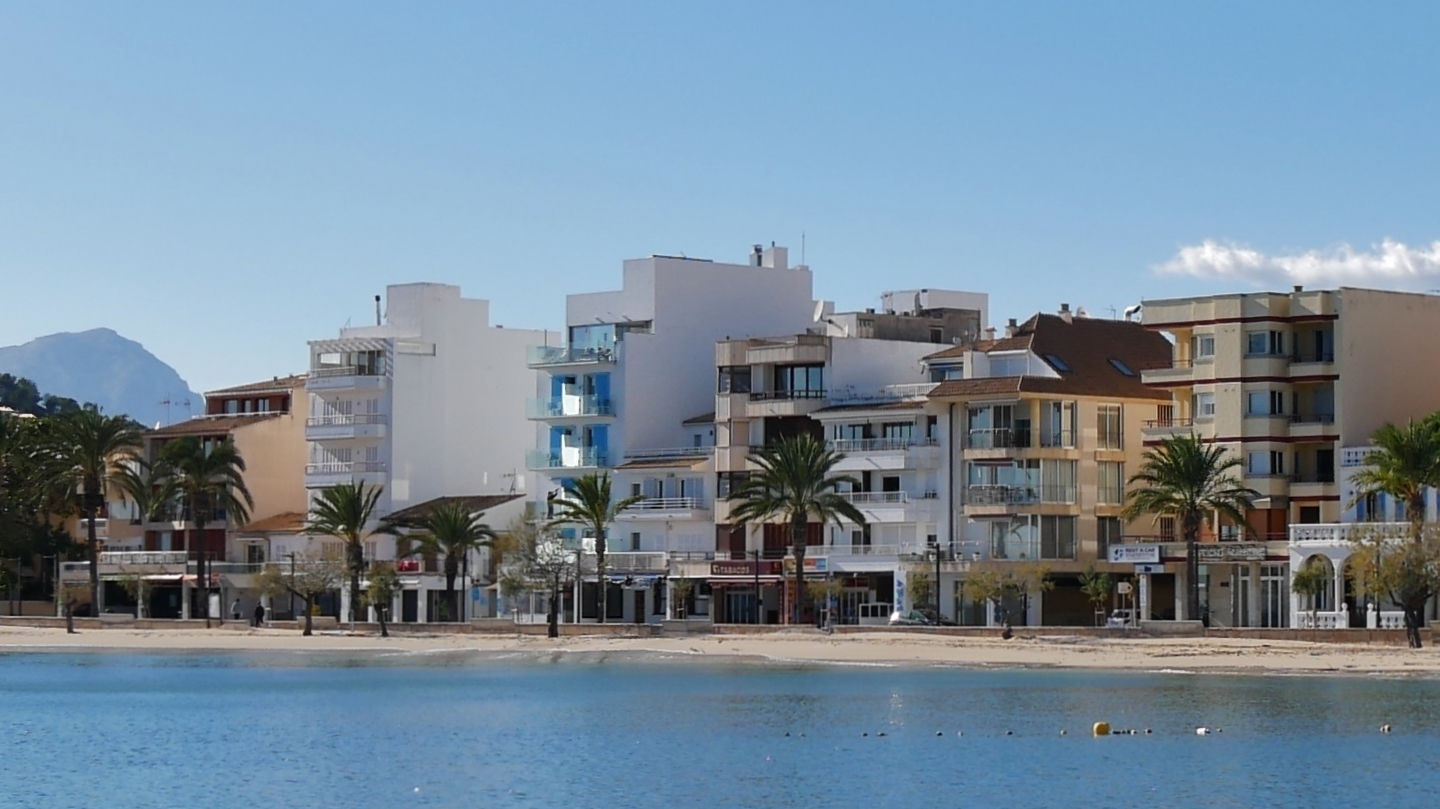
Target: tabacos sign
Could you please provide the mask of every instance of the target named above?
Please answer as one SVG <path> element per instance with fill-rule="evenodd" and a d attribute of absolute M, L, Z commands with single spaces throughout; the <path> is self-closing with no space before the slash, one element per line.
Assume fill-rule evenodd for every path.
<path fill-rule="evenodd" d="M 829 573 L 828 561 L 828 557 L 811 557 L 807 556 L 804 560 L 804 564 L 803 568 L 805 573 Z M 784 561 L 784 569 L 787 574 L 793 574 L 795 567 L 795 561 L 794 557 L 787 557 Z"/>
<path fill-rule="evenodd" d="M 778 573 L 781 568 L 777 560 L 762 560 L 757 562 L 752 560 L 738 560 L 734 561 L 715 561 L 711 563 L 711 576 L 739 576 L 774 575 Z"/>

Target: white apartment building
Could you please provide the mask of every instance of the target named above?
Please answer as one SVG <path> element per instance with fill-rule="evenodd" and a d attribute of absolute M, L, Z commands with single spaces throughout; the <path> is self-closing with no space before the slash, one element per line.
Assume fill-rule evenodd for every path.
<path fill-rule="evenodd" d="M 549 347 L 555 332 L 491 326 L 487 300 L 464 298 L 458 286 L 428 283 L 387 286 L 383 319 L 377 308 L 377 325 L 342 329 L 338 338 L 310 341 L 310 365 L 306 388 L 310 401 L 305 437 L 309 448 L 304 483 L 311 491 L 350 480 L 384 487 L 379 517 L 409 509 L 421 512 L 443 497 L 495 504 L 482 519 L 498 530 L 523 514 L 523 500 L 500 496 L 527 494 L 525 458 L 536 442 L 536 424 L 527 418 L 527 401 L 538 393 L 536 375 L 527 366 L 527 354 L 534 346 Z M 401 571 L 405 589 L 419 594 L 399 596 L 392 614 L 400 620 L 433 620 L 444 581 L 432 563 Z M 367 542 L 366 559 L 394 559 L 394 538 L 376 534 Z M 485 614 L 484 590 L 462 613 Z M 486 570 L 486 559 L 477 558 L 466 564 L 469 571 Z"/>
<path fill-rule="evenodd" d="M 710 476 L 695 441 L 708 442 L 709 425 L 693 418 L 714 410 L 714 345 L 722 339 L 804 330 L 813 320 L 812 274 L 807 266 L 789 266 L 786 248 L 756 246 L 747 264 L 731 264 L 687 257 L 657 256 L 624 261 L 621 290 L 567 295 L 566 330 L 558 346 L 548 341 L 531 349 L 528 367 L 541 372 L 540 392 L 525 411 L 542 430 L 524 466 L 552 481 L 540 498 L 557 496 L 566 481 L 596 472 L 614 473 L 617 497 L 637 490 L 656 501 L 632 511 L 609 530 L 610 572 L 607 621 L 654 621 L 665 612 L 664 578 L 668 570 L 663 550 L 706 545 L 697 535 L 709 536 Z M 580 621 L 596 620 L 597 584 L 592 573 L 579 589 Z M 592 539 L 568 528 L 562 536 L 578 544 Z M 565 610 L 572 620 L 576 612 L 572 602 Z"/>
<path fill-rule="evenodd" d="M 833 314 L 825 303 L 816 308 L 816 327 L 785 337 L 721 341 L 716 347 L 715 442 L 716 493 L 714 558 L 706 566 L 689 560 L 675 566 L 671 576 L 701 580 L 699 591 L 709 597 L 713 620 L 722 623 L 779 623 L 789 621 L 795 597 L 802 598 L 802 610 L 814 620 L 808 594 L 796 594 L 785 574 L 790 542 L 788 526 L 776 522 L 744 528 L 730 522 L 727 496 L 755 467 L 749 455 L 781 438 L 804 433 L 816 435 L 845 456 L 835 470 L 859 481 L 843 492 L 866 516 L 866 525 L 812 525 L 805 562 L 807 578 L 841 581 L 832 619 L 837 622 L 886 621 L 896 601 L 903 603 L 907 568 L 934 546 L 939 518 L 938 471 L 940 463 L 935 420 L 923 412 L 925 394 L 933 387 L 922 359 L 940 347 L 971 342 L 981 331 L 986 313 L 978 310 L 927 309 Z"/>

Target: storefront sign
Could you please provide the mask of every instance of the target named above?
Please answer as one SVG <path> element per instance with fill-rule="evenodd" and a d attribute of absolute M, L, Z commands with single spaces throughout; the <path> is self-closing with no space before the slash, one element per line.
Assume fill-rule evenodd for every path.
<path fill-rule="evenodd" d="M 1264 561 L 1266 557 L 1266 549 L 1264 544 L 1258 543 L 1203 543 L 1198 545 L 1198 559 L 1202 562 L 1213 562 Z"/>
<path fill-rule="evenodd" d="M 1160 551 L 1160 546 L 1155 544 L 1123 544 L 1109 546 L 1109 559 L 1110 563 L 1127 564 L 1152 564 L 1161 562 Z"/>
<path fill-rule="evenodd" d="M 805 573 L 825 573 L 829 572 L 828 561 L 828 557 L 813 557 L 807 556 L 804 560 L 804 569 Z M 784 569 L 787 574 L 793 574 L 795 567 L 795 561 L 793 557 L 787 557 L 784 561 Z"/>
<path fill-rule="evenodd" d="M 738 560 L 734 561 L 715 561 L 711 563 L 710 576 L 751 576 L 760 575 L 767 576 L 780 574 L 781 565 L 779 560 Z"/>

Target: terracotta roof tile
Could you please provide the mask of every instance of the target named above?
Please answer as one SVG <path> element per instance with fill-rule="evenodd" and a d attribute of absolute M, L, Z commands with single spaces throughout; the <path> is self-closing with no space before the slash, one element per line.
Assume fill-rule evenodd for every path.
<path fill-rule="evenodd" d="M 279 412 L 269 413 L 234 414 L 215 416 L 200 416 L 145 433 L 147 438 L 161 438 L 200 435 L 212 435 L 227 434 L 237 428 L 285 415 Z"/>
<path fill-rule="evenodd" d="M 436 508 L 444 504 L 459 502 L 463 504 L 473 513 L 483 512 L 524 497 L 520 494 L 499 494 L 493 495 L 448 496 L 435 498 L 397 511 L 386 517 L 387 521 L 403 525 L 413 525 L 422 521 Z"/>
<path fill-rule="evenodd" d="M 303 530 L 306 520 L 306 514 L 293 512 L 284 512 L 254 521 L 240 529 L 240 533 L 297 533 Z"/>
<path fill-rule="evenodd" d="M 1140 380 L 1140 371 L 1169 366 L 1172 346 L 1163 336 L 1133 322 L 1074 317 L 1068 321 L 1057 315 L 1037 314 L 1020 326 L 1016 336 L 980 344 L 987 352 L 1025 348 L 1054 366 L 1049 357 L 1058 358 L 1068 370 L 1060 372 L 1059 377 L 1032 376 L 945 381 L 931 393 L 931 398 L 950 398 L 1023 392 L 1165 401 L 1171 398 L 1169 392 L 1145 386 Z M 1116 360 L 1135 372 L 1128 376 L 1111 361 Z"/>
<path fill-rule="evenodd" d="M 210 391 L 206 392 L 206 396 L 226 395 L 275 391 L 286 391 L 304 388 L 307 377 L 301 374 L 284 377 L 277 377 L 270 380 L 244 384 Z"/>
<path fill-rule="evenodd" d="M 703 414 L 686 419 L 681 423 L 684 425 L 692 425 L 711 424 L 715 422 L 716 413 L 713 411 L 708 413 Z"/>

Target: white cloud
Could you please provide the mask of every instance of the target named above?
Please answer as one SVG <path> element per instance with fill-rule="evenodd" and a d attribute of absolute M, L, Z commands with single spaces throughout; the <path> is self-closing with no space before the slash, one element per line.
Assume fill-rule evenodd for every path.
<path fill-rule="evenodd" d="M 1390 288 L 1417 289 L 1440 286 L 1440 240 L 1427 246 L 1413 247 L 1388 239 L 1365 252 L 1344 244 L 1332 249 L 1279 255 L 1271 255 L 1237 244 L 1207 240 L 1197 245 L 1184 246 L 1168 261 L 1153 268 L 1160 274 L 1181 275 L 1207 279 L 1234 281 L 1260 286 L 1278 284 L 1312 284 L 1322 286 L 1369 286 Z"/>

